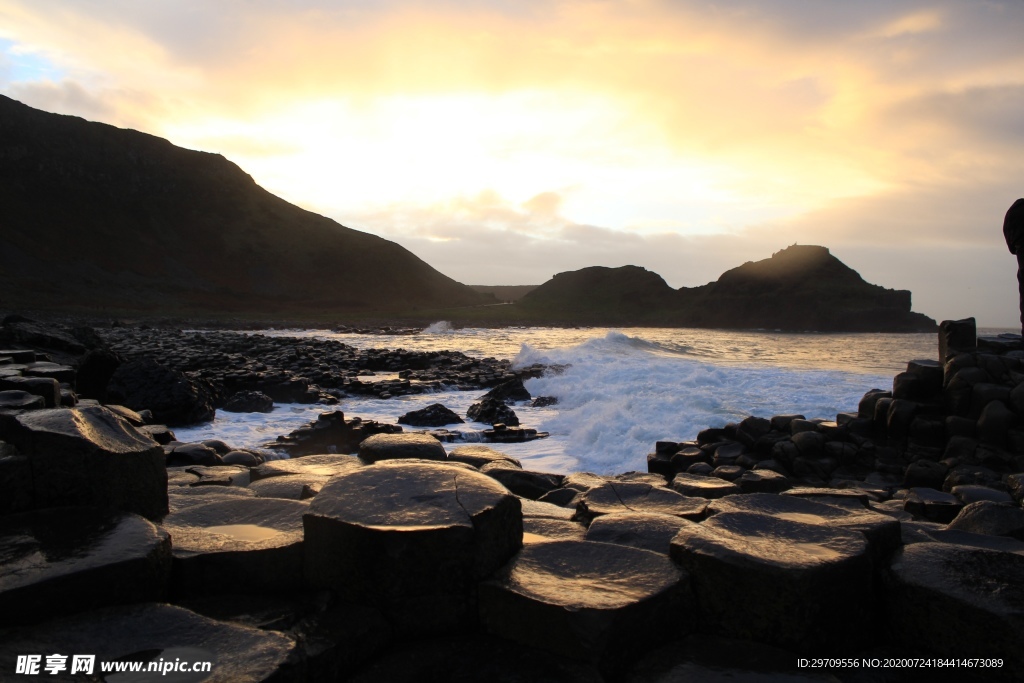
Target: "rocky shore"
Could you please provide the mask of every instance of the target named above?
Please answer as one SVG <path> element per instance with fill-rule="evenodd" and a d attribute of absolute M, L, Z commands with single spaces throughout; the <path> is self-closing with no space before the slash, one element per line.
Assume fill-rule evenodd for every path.
<path fill-rule="evenodd" d="M 494 420 L 494 442 L 518 430 L 511 422 L 522 379 L 553 369 L 445 353 L 357 350 L 341 344 L 222 332 L 188 333 L 173 330 L 60 328 L 9 316 L 0 334 L 0 678 L 14 677 L 18 656 L 93 653 L 100 661 L 212 660 L 211 681 L 701 681 L 724 675 L 818 681 L 914 680 L 954 675 L 957 680 L 1017 680 L 1024 654 L 1024 351 L 1019 338 L 978 338 L 972 320 L 942 323 L 936 359 L 913 360 L 890 388 L 869 390 L 855 410 L 821 421 L 797 415 L 757 416 L 699 433 L 694 441 L 654 443 L 646 472 L 564 475 L 526 470 L 494 444 L 457 445 L 443 433 L 413 433 L 343 415 L 329 406 L 348 393 L 394 396 L 442 385 L 493 391 L 473 408 Z M 172 429 L 224 409 L 259 410 L 268 400 L 323 403 L 322 418 L 277 442 L 292 458 L 272 461 L 221 442 L 178 443 Z M 442 405 L 408 420 L 450 419 Z M 48 680 L 90 680 L 62 671 Z M 395 375 L 374 382 L 369 371 Z"/>

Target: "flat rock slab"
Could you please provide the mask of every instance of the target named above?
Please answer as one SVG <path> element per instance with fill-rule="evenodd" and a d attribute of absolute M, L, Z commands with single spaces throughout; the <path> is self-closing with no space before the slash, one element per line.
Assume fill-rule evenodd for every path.
<path fill-rule="evenodd" d="M 105 507 L 139 514 L 150 519 L 158 518 L 167 512 L 167 478 L 162 447 L 115 414 L 99 405 L 81 408 L 36 410 L 19 415 L 10 440 L 29 460 L 32 472 L 33 505 L 38 508 L 80 505 Z"/>
<path fill-rule="evenodd" d="M 708 501 L 701 498 L 688 497 L 666 488 L 643 483 L 623 482 L 609 482 L 590 489 L 584 493 L 578 505 L 578 513 L 582 518 L 591 519 L 600 515 L 625 512 L 644 512 L 666 514 L 695 520 L 703 517 Z"/>
<path fill-rule="evenodd" d="M 738 485 L 718 477 L 684 473 L 677 473 L 671 483 L 671 488 L 682 495 L 710 499 L 715 499 L 740 493 L 741 491 Z"/>
<path fill-rule="evenodd" d="M 171 569 L 171 543 L 167 534 L 139 515 L 106 511 L 96 508 L 70 507 L 34 511 L 0 517 L 0 626 L 23 625 L 70 613 L 125 603 L 163 599 Z"/>
<path fill-rule="evenodd" d="M 901 543 L 901 531 L 899 521 L 889 516 L 874 512 L 864 508 L 829 505 L 805 498 L 762 493 L 734 496 L 711 503 L 708 508 L 709 515 L 727 512 L 748 512 L 768 515 L 780 519 L 811 524 L 816 524 L 863 533 L 871 546 L 873 554 L 879 557 L 886 557 L 897 549 Z"/>
<path fill-rule="evenodd" d="M 358 454 L 359 458 L 365 462 L 372 463 L 382 460 L 412 458 L 426 460 L 442 461 L 447 460 L 447 454 L 441 442 L 431 436 L 420 433 L 403 433 L 401 434 L 378 434 L 371 436 L 360 443 Z"/>
<path fill-rule="evenodd" d="M 356 469 L 364 465 L 356 455 L 322 454 L 268 461 L 251 470 L 251 480 L 256 481 L 270 477 L 294 474 L 329 476 Z"/>
<path fill-rule="evenodd" d="M 493 462 L 506 462 L 512 464 L 517 467 L 521 468 L 521 462 L 517 459 L 510 457 L 499 451 L 490 447 L 481 445 L 467 445 L 457 447 L 448 453 L 449 460 L 457 461 L 466 463 L 478 468 Z"/>
<path fill-rule="evenodd" d="M 255 492 L 249 488 L 237 487 L 179 487 L 169 490 L 168 498 L 170 515 L 186 508 L 216 502 L 230 501 L 240 498 L 255 498 Z"/>
<path fill-rule="evenodd" d="M 523 517 L 538 517 L 565 520 L 571 520 L 574 516 L 574 510 L 550 503 L 522 498 L 521 503 Z"/>
<path fill-rule="evenodd" d="M 673 538 L 681 528 L 691 522 L 680 517 L 653 513 L 627 513 L 605 514 L 594 519 L 587 530 L 586 540 L 624 545 L 660 553 L 667 555 Z"/>
<path fill-rule="evenodd" d="M 395 461 L 339 474 L 330 480 L 312 502 L 305 518 L 305 576 L 312 586 L 334 589 L 342 598 L 357 602 L 372 601 L 394 620 L 399 632 L 438 632 L 461 624 L 474 617 L 473 593 L 477 582 L 493 573 L 513 555 L 522 543 L 522 516 L 519 500 L 499 483 L 466 465 L 458 467 L 438 463 Z"/>
<path fill-rule="evenodd" d="M 812 524 L 748 512 L 720 512 L 702 523 L 684 526 L 671 543 L 671 557 L 690 573 L 704 623 L 711 632 L 794 649 L 802 653 L 850 652 L 866 636 L 872 597 L 872 564 L 865 537 L 861 533 L 820 524 Z"/>
<path fill-rule="evenodd" d="M 250 483 L 249 488 L 254 491 L 257 497 L 266 498 L 278 498 L 294 500 L 305 500 L 313 497 L 317 494 L 330 478 L 326 476 L 296 474 L 277 477 L 273 477 Z"/>
<path fill-rule="evenodd" d="M 280 634 L 216 621 L 172 605 L 148 603 L 93 611 L 39 625 L 28 629 L 21 628 L 4 633 L 0 639 L 0 666 L 5 673 L 15 671 L 17 656 L 34 653 L 44 655 L 58 653 L 71 655 L 76 653 L 95 654 L 94 678 L 84 678 L 81 673 L 70 674 L 71 656 L 67 658 L 68 669 L 54 676 L 42 670 L 37 678 L 54 681 L 100 680 L 100 663 L 116 661 L 153 662 L 158 666 L 170 662 L 212 662 L 210 673 L 194 674 L 150 672 L 146 678 L 110 675 L 106 680 L 140 681 L 145 680 L 216 683 L 245 683 L 298 681 L 299 677 L 291 658 L 296 645 L 292 639 Z"/>
<path fill-rule="evenodd" d="M 52 378 L 30 377 L 21 376 L 20 372 L 16 375 L 8 374 L 0 376 L 0 390 L 18 390 L 42 397 L 47 408 L 57 408 L 60 404 L 60 385 L 58 381 Z"/>
<path fill-rule="evenodd" d="M 200 479 L 191 486 L 200 487 L 205 486 L 242 487 L 247 486 L 251 480 L 251 473 L 248 467 L 237 465 L 218 465 L 212 466 L 194 465 L 185 467 L 185 471 L 197 475 Z"/>
<path fill-rule="evenodd" d="M 585 541 L 555 541 L 527 545 L 494 578 L 480 584 L 480 617 L 486 629 L 495 635 L 575 660 L 599 666 L 607 675 L 619 672 L 628 660 L 640 653 L 686 631 L 693 616 L 687 576 L 664 555 L 626 546 Z"/>
<path fill-rule="evenodd" d="M 390 651 L 349 679 L 351 683 L 425 683 L 429 682 L 466 683 L 604 683 L 604 678 L 592 667 L 568 661 L 545 652 L 485 636 L 437 639 L 404 644 Z"/>
<path fill-rule="evenodd" d="M 46 407 L 46 402 L 43 397 L 20 390 L 6 390 L 0 392 L 0 408 L 16 410 L 33 410 Z"/>
<path fill-rule="evenodd" d="M 625 683 L 839 683 L 839 679 L 829 674 L 811 669 L 797 669 L 797 656 L 787 651 L 754 642 L 695 635 L 665 646 L 645 656 L 632 667 L 625 679 Z"/>
<path fill-rule="evenodd" d="M 302 517 L 309 507 L 306 502 L 268 498 L 239 497 L 181 508 L 164 519 L 163 526 L 171 535 L 173 543 L 172 593 L 178 597 L 216 593 L 285 592 L 301 587 L 303 544 Z"/>
<path fill-rule="evenodd" d="M 939 543 L 918 543 L 906 547 L 894 557 L 891 567 L 888 602 L 890 635 L 896 643 L 919 646 L 940 656 L 979 657 L 1003 658 L 1004 664 L 1001 669 L 986 669 L 986 674 L 1002 680 L 1018 680 L 1024 664 L 1024 651 L 1020 648 L 1024 639 L 1024 556 L 1011 553 Z"/>
<path fill-rule="evenodd" d="M 568 540 L 581 541 L 585 540 L 587 528 L 577 522 L 557 519 L 538 517 L 523 517 L 523 543 L 549 542 L 556 540 Z"/>

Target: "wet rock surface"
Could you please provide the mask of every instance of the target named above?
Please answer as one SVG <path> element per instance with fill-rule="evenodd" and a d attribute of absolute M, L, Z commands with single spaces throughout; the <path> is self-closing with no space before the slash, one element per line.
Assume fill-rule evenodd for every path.
<path fill-rule="evenodd" d="M 202 680 L 212 683 L 229 683 L 237 681 L 300 681 L 301 672 L 294 662 L 295 641 L 284 635 L 212 620 L 172 605 L 146 603 L 136 605 L 103 609 L 5 633 L 0 643 L 0 664 L 6 673 L 15 671 L 16 656 L 28 653 L 90 653 L 96 656 L 95 674 L 99 671 L 99 662 L 123 661 L 212 662 L 211 673 L 205 678 L 179 676 L 177 680 Z M 45 674 L 47 680 L 83 681 L 81 673 L 70 675 L 70 658 L 67 671 L 53 675 Z"/>
<path fill-rule="evenodd" d="M 442 444 L 431 436 L 419 433 L 409 434 L 380 434 L 369 437 L 360 444 L 358 452 L 360 460 L 369 463 L 394 459 L 413 459 L 447 461 L 447 454 Z"/>
<path fill-rule="evenodd" d="M 487 631 L 507 639 L 600 667 L 603 672 L 614 674 L 620 670 L 624 659 L 664 642 L 672 634 L 679 634 L 691 627 L 692 614 L 687 576 L 663 555 L 631 547 L 585 541 L 553 541 L 526 545 L 494 579 L 482 583 L 480 588 L 481 618 Z"/>
<path fill-rule="evenodd" d="M 16 417 L 7 437 L 27 459 L 31 470 L 32 505 L 36 508 L 73 505 L 92 505 L 137 513 L 152 520 L 167 512 L 167 483 L 163 449 L 151 439 L 106 408 L 96 407 L 38 410 L 24 413 Z"/>
<path fill-rule="evenodd" d="M 460 416 L 441 404 L 431 404 L 425 408 L 407 413 L 398 418 L 398 423 L 411 426 L 426 427 L 441 427 L 452 424 L 459 424 L 465 422 Z"/>
<path fill-rule="evenodd" d="M 578 514 L 585 519 L 591 519 L 600 515 L 628 512 L 645 512 L 671 515 L 691 519 L 701 519 L 709 502 L 701 498 L 687 497 L 669 489 L 648 484 L 632 482 L 607 482 L 585 492 L 578 505 Z"/>
<path fill-rule="evenodd" d="M 332 589 L 343 597 L 357 602 L 371 600 L 389 615 L 399 631 L 425 633 L 460 627 L 475 619 L 475 584 L 496 570 L 520 547 L 522 540 L 522 517 L 519 501 L 494 480 L 468 468 L 422 462 L 391 462 L 336 475 L 315 497 L 304 519 L 306 550 L 305 576 L 310 585 Z"/>
<path fill-rule="evenodd" d="M 173 537 L 172 593 L 177 597 L 206 594 L 287 592 L 294 589 L 297 577 L 301 576 L 303 561 L 302 546 L 303 542 L 302 517 L 309 507 L 305 502 L 272 498 L 241 497 L 231 500 L 224 500 L 188 506 L 168 515 L 160 525 Z"/>
<path fill-rule="evenodd" d="M 0 516 L 0 627 L 25 625 L 58 616 L 112 605 L 159 600 L 166 596 L 171 564 L 171 544 L 169 535 L 138 515 L 81 507 L 64 507 Z"/>
<path fill-rule="evenodd" d="M 853 647 L 866 638 L 872 597 L 872 567 L 866 539 L 861 533 L 746 512 L 721 512 L 702 523 L 685 525 L 671 542 L 671 557 L 690 573 L 701 614 L 719 634 L 750 639 L 806 653 Z"/>
<path fill-rule="evenodd" d="M 941 543 L 917 543 L 906 547 L 891 561 L 888 610 L 890 635 L 896 643 L 922 647 L 936 654 L 956 652 L 962 657 L 988 657 L 1005 659 L 1003 668 L 986 670 L 991 679 L 1012 680 L 1018 676 L 1024 660 L 1019 645 L 1024 637 L 1024 555 Z"/>

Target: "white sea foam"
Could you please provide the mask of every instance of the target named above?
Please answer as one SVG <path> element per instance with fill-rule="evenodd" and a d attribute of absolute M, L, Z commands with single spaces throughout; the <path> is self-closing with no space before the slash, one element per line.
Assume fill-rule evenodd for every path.
<path fill-rule="evenodd" d="M 656 333 L 643 336 L 611 331 L 588 338 L 582 330 L 565 330 L 560 347 L 555 331 L 497 330 L 491 332 L 500 344 L 507 344 L 511 337 L 529 335 L 541 344 L 522 343 L 514 361 L 519 367 L 537 363 L 570 365 L 564 373 L 526 381 L 526 385 L 533 396 L 555 396 L 560 403 L 548 408 L 513 407 L 524 425 L 551 433 L 549 438 L 522 444 L 499 445 L 498 449 L 523 460 L 526 468 L 562 472 L 585 470 L 607 473 L 646 469 L 645 457 L 657 440 L 688 440 L 705 427 L 720 426 L 751 414 L 762 416 L 795 413 L 831 419 L 839 412 L 855 410 L 860 397 L 870 388 L 891 386 L 892 373 L 869 373 L 863 364 L 852 363 L 857 372 L 773 364 L 781 354 L 799 358 L 812 355 L 804 350 L 794 356 L 793 342 L 819 347 L 837 343 L 835 338 L 783 340 L 784 350 L 773 336 L 745 333 L 731 345 L 742 349 L 729 352 L 729 345 L 717 340 L 714 355 L 693 350 L 712 347 L 705 337 L 680 338 Z M 483 390 L 465 392 L 451 391 L 387 399 L 353 397 L 336 406 L 278 405 L 271 414 L 233 414 L 219 411 L 214 423 L 175 431 L 181 440 L 221 439 L 237 447 L 257 447 L 314 419 L 323 410 L 342 409 L 349 416 L 395 423 L 401 414 L 439 402 L 463 416 Z M 848 335 L 832 353 L 872 357 L 862 346 L 872 338 Z M 449 337 L 447 341 L 463 338 L 467 346 L 486 348 L 487 335 L 482 329 Z M 914 345 L 925 340 L 906 338 L 906 355 L 919 356 Z M 449 425 L 448 429 L 483 430 L 486 424 Z M 879 361 L 899 367 L 894 355 L 883 356 Z"/>
<path fill-rule="evenodd" d="M 422 331 L 422 334 L 429 335 L 446 334 L 450 334 L 454 331 L 449 321 L 442 320 L 431 324 Z"/>

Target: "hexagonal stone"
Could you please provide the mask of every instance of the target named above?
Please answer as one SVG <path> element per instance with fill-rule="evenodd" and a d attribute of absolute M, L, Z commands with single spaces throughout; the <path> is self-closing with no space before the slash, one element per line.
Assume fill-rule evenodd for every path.
<path fill-rule="evenodd" d="M 779 493 L 792 487 L 790 480 L 785 476 L 777 472 L 767 469 L 746 471 L 734 482 L 739 486 L 743 493 Z"/>
<path fill-rule="evenodd" d="M 598 665 L 606 674 L 616 675 L 628 660 L 640 653 L 686 631 L 692 616 L 688 577 L 664 555 L 626 546 L 585 541 L 554 541 L 526 545 L 515 558 L 493 578 L 480 584 L 480 613 L 484 626 L 495 635 L 576 660 Z"/>
<path fill-rule="evenodd" d="M 322 454 L 268 461 L 251 470 L 251 478 L 253 482 L 270 477 L 295 474 L 330 476 L 361 467 L 365 464 L 356 456 L 337 454 Z"/>
<path fill-rule="evenodd" d="M 1004 680 L 1017 680 L 1024 665 L 1024 653 L 1020 646 L 1024 639 L 1024 556 L 1011 553 L 939 543 L 917 543 L 906 547 L 894 557 L 891 566 L 891 587 L 888 598 L 890 635 L 895 643 L 923 647 L 938 656 L 977 657 L 1002 658 L 1004 662 L 1002 669 L 986 669 L 985 675 Z"/>
<path fill-rule="evenodd" d="M 169 490 L 168 496 L 169 506 L 169 513 L 173 514 L 185 508 L 209 503 L 235 500 L 239 498 L 255 498 L 255 492 L 247 488 L 239 487 L 215 487 L 204 486 L 200 487 L 179 487 Z"/>
<path fill-rule="evenodd" d="M 626 512 L 599 516 L 592 521 L 586 533 L 586 540 L 600 542 L 612 543 L 639 548 L 665 554 L 669 552 L 671 540 L 688 521 L 676 516 L 653 513 L 642 513 Z"/>
<path fill-rule="evenodd" d="M 494 572 L 511 557 L 522 544 L 522 518 L 519 500 L 499 483 L 466 465 L 459 467 L 436 463 L 396 461 L 342 473 L 329 480 L 312 502 L 304 520 L 306 544 L 305 575 L 311 585 L 333 589 L 343 598 L 358 602 L 372 601 L 394 620 L 400 633 L 438 632 L 470 622 L 475 615 L 474 592 L 476 582 Z"/>
<path fill-rule="evenodd" d="M 684 526 L 671 543 L 671 557 L 690 574 L 702 616 L 711 632 L 794 649 L 803 653 L 848 652 L 866 637 L 872 602 L 872 564 L 864 534 L 819 524 L 810 524 L 749 512 L 720 512 L 702 523 Z"/>
<path fill-rule="evenodd" d="M 122 661 L 164 663 L 183 663 L 212 662 L 211 673 L 201 679 L 208 683 L 291 681 L 300 680 L 294 659 L 295 642 L 286 635 L 215 621 L 176 606 L 148 603 L 98 610 L 56 620 L 33 627 L 7 631 L 0 636 L 0 665 L 4 672 L 14 672 L 17 656 L 29 653 L 92 654 L 96 656 L 94 672 L 95 680 L 99 680 L 102 662 Z M 132 679 L 129 674 L 110 675 L 106 680 L 162 680 L 191 681 L 200 679 L 176 673 L 161 674 L 159 669 Z M 46 681 L 85 681 L 81 673 L 72 675 L 65 671 L 56 675 L 44 674 Z M 70 656 L 66 661 L 70 669 Z"/>
<path fill-rule="evenodd" d="M 28 377 L 17 375 L 0 376 L 0 390 L 19 390 L 44 398 L 46 408 L 55 408 L 60 406 L 61 400 L 60 385 L 58 381 L 52 378 Z"/>
<path fill-rule="evenodd" d="M 730 495 L 741 493 L 739 486 L 722 478 L 681 472 L 675 475 L 671 483 L 671 488 L 682 495 L 710 499 L 715 499 Z"/>
<path fill-rule="evenodd" d="M 689 519 L 701 519 L 708 504 L 705 499 L 688 497 L 666 488 L 642 483 L 620 482 L 609 482 L 584 492 L 578 507 L 579 516 L 590 520 L 600 515 L 621 512 L 648 512 L 673 515 Z"/>
<path fill-rule="evenodd" d="M 177 597 L 215 593 L 274 592 L 294 591 L 301 586 L 303 558 L 303 538 L 302 517 L 309 507 L 306 502 L 269 498 L 235 497 L 181 508 L 165 518 L 162 525 L 172 536 L 173 544 L 172 591 Z"/>
<path fill-rule="evenodd" d="M 165 595 L 171 566 L 171 544 L 168 535 L 140 516 L 85 507 L 68 507 L 33 511 L 0 517 L 0 625 L 9 626 L 32 623 L 64 614 L 124 603 L 162 599 Z"/>
<path fill-rule="evenodd" d="M 483 445 L 475 444 L 471 445 L 459 446 L 448 453 L 448 459 L 466 463 L 478 468 L 483 466 L 492 462 L 507 462 L 521 468 L 521 464 L 519 460 L 512 458 L 497 450 Z"/>
<path fill-rule="evenodd" d="M 904 501 L 904 509 L 915 516 L 939 523 L 946 524 L 952 521 L 963 507 L 963 503 L 951 494 L 925 487 L 916 487 L 911 489 Z"/>
<path fill-rule="evenodd" d="M 556 540 L 573 540 L 580 541 L 585 540 L 587 528 L 577 522 L 557 519 L 538 517 L 523 517 L 523 543 L 549 542 Z"/>
<path fill-rule="evenodd" d="M 10 441 L 29 459 L 32 472 L 34 506 L 38 508 L 75 505 L 106 507 L 139 514 L 150 519 L 158 518 L 167 512 L 167 478 L 162 447 L 109 410 L 99 406 L 81 408 L 36 410 L 18 415 Z"/>
<path fill-rule="evenodd" d="M 441 442 L 431 436 L 421 433 L 400 433 L 398 434 L 377 434 L 369 437 L 360 443 L 358 455 L 361 460 L 368 463 L 373 463 L 381 460 L 411 458 L 426 460 L 442 461 L 447 460 L 447 454 Z"/>
<path fill-rule="evenodd" d="M 767 494 L 744 494 L 712 502 L 706 511 L 711 515 L 727 512 L 749 512 L 768 515 L 780 519 L 810 524 L 818 524 L 863 533 L 871 546 L 873 554 L 879 557 L 886 557 L 898 548 L 901 543 L 899 521 L 891 517 L 862 508 L 850 508 L 824 504 L 806 498 Z"/>
<path fill-rule="evenodd" d="M 249 488 L 255 492 L 257 497 L 266 498 L 278 498 L 294 500 L 304 500 L 314 497 L 328 481 L 330 477 L 318 475 L 308 475 L 296 474 L 277 477 L 273 477 L 250 483 Z"/>
<path fill-rule="evenodd" d="M 32 410 L 46 407 L 46 402 L 43 397 L 21 390 L 5 390 L 0 392 L 0 408 L 4 409 L 21 410 Z"/>

